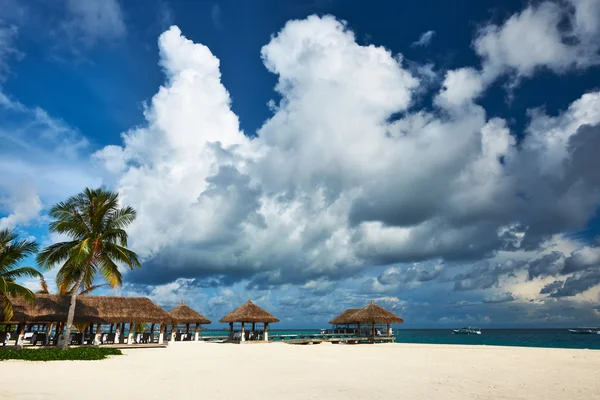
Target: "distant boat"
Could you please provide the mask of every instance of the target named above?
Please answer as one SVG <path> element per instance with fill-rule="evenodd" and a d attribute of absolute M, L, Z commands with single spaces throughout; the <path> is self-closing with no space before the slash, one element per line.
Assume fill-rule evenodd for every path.
<path fill-rule="evenodd" d="M 573 334 L 600 334 L 600 329 L 596 328 L 580 328 L 578 329 L 569 329 L 568 331 Z"/>
<path fill-rule="evenodd" d="M 466 328 L 455 329 L 453 330 L 453 334 L 460 334 L 473 335 L 471 334 L 477 335 L 481 335 L 481 331 L 479 328 L 469 327 L 464 327 Z"/>

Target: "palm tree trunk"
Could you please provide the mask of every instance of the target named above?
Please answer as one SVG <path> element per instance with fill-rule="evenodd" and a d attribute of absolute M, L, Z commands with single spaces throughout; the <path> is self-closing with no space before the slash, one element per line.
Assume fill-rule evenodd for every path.
<path fill-rule="evenodd" d="M 85 276 L 85 269 L 82 269 L 79 278 L 73 291 L 71 295 L 71 299 L 69 307 L 66 328 L 65 326 L 63 341 L 61 346 L 62 350 L 67 350 L 69 346 L 69 342 L 72 326 L 74 319 L 74 315 L 75 311 L 77 294 Z"/>

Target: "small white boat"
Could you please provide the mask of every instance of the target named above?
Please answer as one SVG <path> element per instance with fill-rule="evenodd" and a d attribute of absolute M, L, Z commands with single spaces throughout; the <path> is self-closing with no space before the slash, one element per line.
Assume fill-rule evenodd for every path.
<path fill-rule="evenodd" d="M 600 334 L 600 329 L 596 328 L 580 328 L 578 329 L 569 329 L 568 331 L 573 334 Z"/>
<path fill-rule="evenodd" d="M 471 326 L 463 328 L 453 330 L 453 334 L 457 334 L 474 335 L 481 335 L 481 331 L 479 328 L 469 327 Z"/>

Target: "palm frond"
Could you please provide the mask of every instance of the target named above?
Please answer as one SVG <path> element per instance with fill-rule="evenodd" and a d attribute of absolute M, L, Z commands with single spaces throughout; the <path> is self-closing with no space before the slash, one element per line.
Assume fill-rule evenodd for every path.
<path fill-rule="evenodd" d="M 42 275 L 39 271 L 33 268 L 29 267 L 23 267 L 11 270 L 3 274 L 6 280 L 14 281 L 20 278 L 28 277 L 32 277 L 37 278 L 41 277 Z"/>
<path fill-rule="evenodd" d="M 109 285 L 107 284 L 98 284 L 100 285 L 95 285 L 87 288 L 79 292 L 79 295 L 84 296 L 91 293 L 91 292 L 96 290 L 102 287 L 107 286 Z"/>
<path fill-rule="evenodd" d="M 50 294 L 50 291 L 47 282 L 42 274 L 41 276 L 40 274 L 40 284 L 41 288 L 42 289 L 38 290 L 37 294 Z"/>
<path fill-rule="evenodd" d="M 57 265 L 61 264 L 65 262 L 70 258 L 73 251 L 80 242 L 75 240 L 76 241 L 64 242 L 56 243 L 49 246 L 44 249 L 38 254 L 37 259 L 38 266 L 42 269 L 50 269 Z"/>
<path fill-rule="evenodd" d="M 119 270 L 118 267 L 109 256 L 105 254 L 102 258 L 99 264 L 99 268 L 103 275 L 106 282 L 112 287 L 118 287 L 122 285 L 122 275 Z"/>
<path fill-rule="evenodd" d="M 105 252 L 109 257 L 117 262 L 127 265 L 130 269 L 134 269 L 136 267 L 141 267 L 141 264 L 138 258 L 136 253 L 124 247 L 111 243 L 107 243 L 105 246 Z"/>

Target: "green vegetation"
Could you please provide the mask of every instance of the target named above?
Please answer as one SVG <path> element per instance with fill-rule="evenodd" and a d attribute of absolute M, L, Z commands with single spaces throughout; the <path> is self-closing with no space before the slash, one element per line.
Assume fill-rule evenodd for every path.
<path fill-rule="evenodd" d="M 17 360 L 38 361 L 76 360 L 101 360 L 113 355 L 122 355 L 121 350 L 109 348 L 85 347 L 71 348 L 65 351 L 57 348 L 31 349 L 21 349 L 0 347 L 0 361 L 13 359 Z"/>
<path fill-rule="evenodd" d="M 131 207 L 120 207 L 118 194 L 104 189 L 93 189 L 86 188 L 83 192 L 53 206 L 49 214 L 53 220 L 49 225 L 49 231 L 70 236 L 71 241 L 53 244 L 40 252 L 37 258 L 40 267 L 47 270 L 57 266 L 61 266 L 55 278 L 60 293 L 67 292 L 71 294 L 71 304 L 69 308 L 64 335 L 65 339 L 69 337 L 73 323 L 76 303 L 75 299 L 79 292 L 93 287 L 94 279 L 99 272 L 111 287 L 119 287 L 122 283 L 122 276 L 116 264 L 126 265 L 131 269 L 141 266 L 136 254 L 128 248 L 128 236 L 125 228 L 133 222 L 137 212 Z M 63 340 L 63 349 L 68 349 L 68 340 Z"/>
<path fill-rule="evenodd" d="M 20 296 L 32 302 L 34 298 L 33 294 L 30 290 L 16 282 L 17 279 L 28 277 L 37 277 L 41 275 L 38 270 L 28 267 L 17 267 L 20 262 L 37 251 L 37 244 L 33 241 L 24 239 L 18 240 L 17 234 L 7 229 L 0 230 L 0 309 L 3 316 L 0 320 L 9 321 L 13 318 L 13 308 L 10 297 Z"/>

